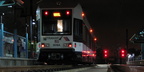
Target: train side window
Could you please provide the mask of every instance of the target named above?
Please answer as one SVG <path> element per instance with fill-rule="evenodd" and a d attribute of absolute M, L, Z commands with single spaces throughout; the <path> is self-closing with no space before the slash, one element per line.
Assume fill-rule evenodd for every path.
<path fill-rule="evenodd" d="M 83 24 L 82 26 L 83 22 L 83 21 L 79 19 L 74 18 L 74 27 L 73 28 L 74 40 L 75 41 L 81 42 L 82 40 L 82 34 L 83 30 L 82 32 L 83 28 Z"/>

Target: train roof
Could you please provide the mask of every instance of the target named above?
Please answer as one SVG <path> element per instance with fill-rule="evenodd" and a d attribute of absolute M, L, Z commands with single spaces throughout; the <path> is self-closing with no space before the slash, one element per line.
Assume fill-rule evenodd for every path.
<path fill-rule="evenodd" d="M 74 1 L 64 0 L 45 0 L 43 1 L 38 3 L 38 6 L 41 8 L 72 8 L 76 7 L 76 6 L 78 3 Z"/>
<path fill-rule="evenodd" d="M 63 0 L 51 0 L 53 1 L 49 0 L 45 0 L 41 2 L 39 2 L 38 7 L 38 9 L 41 8 L 39 9 L 43 8 L 41 9 L 48 8 L 73 8 L 80 11 L 83 11 L 83 9 L 81 5 L 75 1 Z M 83 20 L 86 25 L 88 29 L 92 28 L 88 21 L 88 20 L 86 16 L 83 18 Z M 90 34 L 94 37 L 96 36 L 92 33 Z"/>

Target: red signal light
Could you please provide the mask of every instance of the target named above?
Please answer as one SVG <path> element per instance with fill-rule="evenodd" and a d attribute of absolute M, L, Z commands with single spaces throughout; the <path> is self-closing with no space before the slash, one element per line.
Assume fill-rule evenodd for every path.
<path fill-rule="evenodd" d="M 125 53 L 124 49 L 123 51 L 122 49 L 121 53 Z"/>
<path fill-rule="evenodd" d="M 104 50 L 104 53 L 108 53 L 107 50 Z"/>
<path fill-rule="evenodd" d="M 122 54 L 122 57 L 125 57 L 125 54 Z"/>
<path fill-rule="evenodd" d="M 120 55 L 122 58 L 126 57 L 126 50 L 122 49 L 120 51 Z"/>
<path fill-rule="evenodd" d="M 45 15 L 47 16 L 48 15 L 48 11 L 45 11 L 44 14 Z"/>
<path fill-rule="evenodd" d="M 108 56 L 108 50 L 103 50 L 104 56 L 104 58 L 107 58 Z"/>
<path fill-rule="evenodd" d="M 105 54 L 104 56 L 106 59 L 107 55 L 107 54 Z"/>
<path fill-rule="evenodd" d="M 70 11 L 66 11 L 66 15 L 70 15 Z"/>

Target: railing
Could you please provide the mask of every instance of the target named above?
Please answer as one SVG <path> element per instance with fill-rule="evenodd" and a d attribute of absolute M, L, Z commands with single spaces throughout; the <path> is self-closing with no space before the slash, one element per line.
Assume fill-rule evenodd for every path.
<path fill-rule="evenodd" d="M 4 47 L 3 45 L 4 49 L 4 57 L 14 57 L 14 40 L 18 40 L 17 41 L 16 45 L 17 43 L 16 47 L 17 45 L 17 49 L 16 52 L 17 50 L 16 54 L 17 52 L 17 57 L 20 58 L 26 58 L 26 52 L 27 54 L 26 49 L 26 41 L 25 43 L 26 39 L 27 38 L 20 36 L 16 35 L 16 38 L 18 39 L 14 39 L 14 34 L 4 31 L 4 35 L 3 39 Z"/>
<path fill-rule="evenodd" d="M 135 61 L 128 61 L 127 64 L 132 65 L 140 65 L 138 66 L 144 65 L 144 60 L 139 60 Z"/>
<path fill-rule="evenodd" d="M 20 35 L 15 34 L 5 31 L 4 32 L 1 28 L 0 30 L 0 50 L 1 54 L 0 52 L 0 57 L 7 57 L 22 58 L 27 58 L 28 54 L 27 51 L 28 53 L 27 46 L 27 41 L 26 37 L 18 36 Z"/>

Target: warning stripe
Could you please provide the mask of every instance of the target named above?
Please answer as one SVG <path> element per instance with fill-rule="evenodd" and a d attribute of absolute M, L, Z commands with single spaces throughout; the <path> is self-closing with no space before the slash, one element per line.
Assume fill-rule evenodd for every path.
<path fill-rule="evenodd" d="M 68 37 L 64 37 L 65 41 L 70 41 Z"/>

